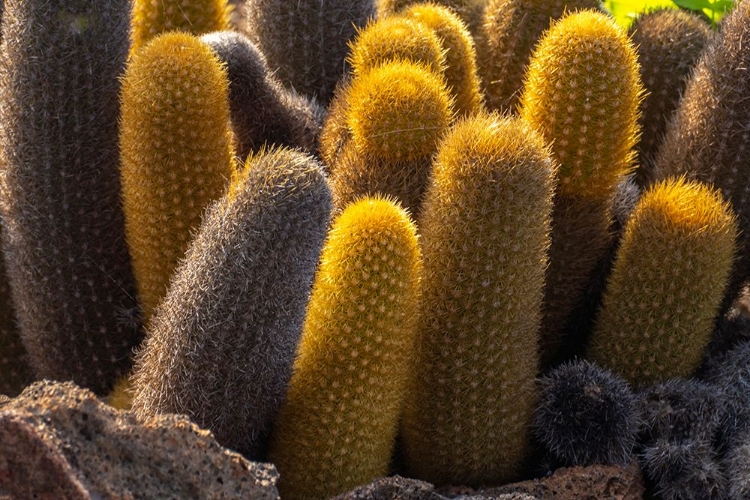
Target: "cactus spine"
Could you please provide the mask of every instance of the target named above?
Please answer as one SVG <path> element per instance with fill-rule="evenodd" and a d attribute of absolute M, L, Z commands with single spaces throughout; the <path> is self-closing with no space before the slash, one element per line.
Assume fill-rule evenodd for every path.
<path fill-rule="evenodd" d="M 727 311 L 743 284 L 750 275 L 750 177 L 745 174 L 750 157 L 750 150 L 747 146 L 750 135 L 746 125 L 750 122 L 750 108 L 746 105 L 750 96 L 750 81 L 747 77 L 747 69 L 750 64 L 750 44 L 746 43 L 750 36 L 750 2 L 744 0 L 737 3 L 734 11 L 722 20 L 722 30 L 706 48 L 695 68 L 675 116 L 668 126 L 664 141 L 658 153 L 654 167 L 656 180 L 683 174 L 702 182 L 715 185 L 731 203 L 738 216 L 741 235 L 738 254 L 722 310 Z"/>
<path fill-rule="evenodd" d="M 477 49 L 479 69 L 488 108 L 506 111 L 515 111 L 523 85 L 523 80 L 534 48 L 544 32 L 550 27 L 550 23 L 559 19 L 568 11 L 597 8 L 601 2 L 595 0 L 489 0 L 483 15 L 480 34 L 477 38 L 478 45 Z"/>
<path fill-rule="evenodd" d="M 326 234 L 331 207 L 330 189 L 319 163 L 302 153 L 281 149 L 250 158 L 242 173 L 238 174 L 225 197 L 210 207 L 198 232 L 172 282 L 169 293 L 155 315 L 144 347 L 138 356 L 133 379 L 134 389 L 133 408 L 138 415 L 147 416 L 164 413 L 186 413 L 200 426 L 210 429 L 221 444 L 255 459 L 262 457 L 268 433 L 286 391 L 315 269 Z"/>
<path fill-rule="evenodd" d="M 388 199 L 367 197 L 349 205 L 333 223 L 316 277 L 287 399 L 274 428 L 270 458 L 280 472 L 279 490 L 283 498 L 327 498 L 387 474 L 413 358 L 420 260 L 415 226 L 403 209 Z"/>
<path fill-rule="evenodd" d="M 414 365 L 417 372 L 407 404 L 402 432 L 407 470 L 411 475 L 434 483 L 463 484 L 497 483 L 513 479 L 528 451 L 533 409 L 537 400 L 535 380 L 539 366 L 537 353 L 554 179 L 554 164 L 541 137 L 519 120 L 481 114 L 457 123 L 441 142 L 435 161 L 432 180 L 426 193 L 419 223 L 424 265 L 417 359 Z"/>
<path fill-rule="evenodd" d="M 315 153 L 325 110 L 315 102 L 284 88 L 280 82 L 270 73 L 264 56 L 250 40 L 240 33 L 226 31 L 210 33 L 201 37 L 202 41 L 210 46 L 221 61 L 226 64 L 229 83 L 230 111 L 235 141 L 235 154 L 243 161 L 252 153 L 258 153 L 266 145 L 297 147 L 311 153 Z"/>
<path fill-rule="evenodd" d="M 417 213 L 431 168 L 431 158 L 441 136 L 449 127 L 453 118 L 453 102 L 441 77 L 423 66 L 408 62 L 392 62 L 377 67 L 353 80 L 346 93 L 346 125 L 351 138 L 333 165 L 331 179 L 336 209 L 342 209 L 349 203 L 364 195 L 379 193 L 397 198 L 410 213 Z"/>
<path fill-rule="evenodd" d="M 653 166 L 657 151 L 662 142 L 668 121 L 676 109 L 687 84 L 688 79 L 700 55 L 712 35 L 710 26 L 695 14 L 675 9 L 663 9 L 647 13 L 639 17 L 629 30 L 633 42 L 637 48 L 639 60 L 641 64 L 641 78 L 645 87 L 648 92 L 642 103 L 642 136 L 638 145 L 639 167 L 635 172 L 635 179 L 642 188 L 651 181 Z"/>
<path fill-rule="evenodd" d="M 540 41 L 530 61 L 522 96 L 520 114 L 552 144 L 553 155 L 559 164 L 558 183 L 553 218 L 552 242 L 545 294 L 545 312 L 542 333 L 542 362 L 546 365 L 555 361 L 565 343 L 563 331 L 572 311 L 581 299 L 589 276 L 609 244 L 612 205 L 617 186 L 634 167 L 634 149 L 638 136 L 637 121 L 642 90 L 635 50 L 623 29 L 601 12 L 581 11 L 563 17 L 548 30 Z"/>
<path fill-rule="evenodd" d="M 483 102 L 476 62 L 476 54 L 473 39 L 465 24 L 451 9 L 435 4 L 415 4 L 402 12 L 403 16 L 414 20 L 434 31 L 440 41 L 445 52 L 446 66 L 444 72 L 447 85 L 455 97 L 455 110 L 458 115 L 470 115 L 481 110 Z"/>
<path fill-rule="evenodd" d="M 120 142 L 122 169 L 123 204 L 126 218 L 126 233 L 145 322 L 149 320 L 156 306 L 165 294 L 173 271 L 189 244 L 192 230 L 198 227 L 204 207 L 211 201 L 220 197 L 233 171 L 227 76 L 210 48 L 193 35 L 175 32 L 157 36 L 132 58 L 123 79 Z"/>
<path fill-rule="evenodd" d="M 654 185 L 639 201 L 626 227 L 587 355 L 591 359 L 626 378 L 631 384 L 640 385 L 662 381 L 675 377 L 689 377 L 699 365 L 708 342 L 723 295 L 735 251 L 737 223 L 729 205 L 722 200 L 721 195 L 705 186 L 680 180 L 667 181 Z"/>
<path fill-rule="evenodd" d="M 229 25 L 231 8 L 227 0 L 132 0 L 133 51 L 140 49 L 146 42 L 160 34 L 171 31 L 182 31 L 197 35 L 228 29 Z"/>
<path fill-rule="evenodd" d="M 366 25 L 368 20 L 375 17 L 374 0 L 291 1 L 283 0 L 247 0 L 245 7 L 247 14 L 246 32 L 250 38 L 267 57 L 269 66 L 276 74 L 280 80 L 300 93 L 318 98 L 320 102 L 327 104 L 332 97 L 336 85 L 348 72 L 345 62 L 349 41 L 354 37 L 356 29 Z"/>
<path fill-rule="evenodd" d="M 123 215 L 119 207 L 120 188 L 118 168 L 117 132 L 119 80 L 127 58 L 130 4 L 125 0 L 103 2 L 94 0 L 58 1 L 32 0 L 8 2 L 3 17 L 2 74 L 0 78 L 0 139 L 2 154 L 2 191 L 3 241 L 6 263 L 22 340 L 35 373 L 42 378 L 71 380 L 102 395 L 110 389 L 116 378 L 130 369 L 132 348 L 140 342 L 139 324 L 124 324 L 122 313 L 137 309 L 133 276 L 124 237 Z"/>

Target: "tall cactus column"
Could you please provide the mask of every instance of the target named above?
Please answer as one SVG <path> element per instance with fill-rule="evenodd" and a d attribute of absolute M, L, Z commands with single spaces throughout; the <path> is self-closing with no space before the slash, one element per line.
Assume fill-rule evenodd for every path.
<path fill-rule="evenodd" d="M 0 78 L 0 141 L 2 152 L 2 213 L 5 221 L 3 244 L 23 341 L 38 377 L 74 381 L 101 394 L 108 390 L 116 378 L 130 369 L 132 348 L 140 341 L 138 322 L 129 321 L 137 307 L 134 283 L 124 236 L 124 224 L 120 204 L 117 130 L 119 81 L 129 49 L 130 2 L 126 0 L 33 0 L 7 2 L 3 20 L 2 74 Z"/>

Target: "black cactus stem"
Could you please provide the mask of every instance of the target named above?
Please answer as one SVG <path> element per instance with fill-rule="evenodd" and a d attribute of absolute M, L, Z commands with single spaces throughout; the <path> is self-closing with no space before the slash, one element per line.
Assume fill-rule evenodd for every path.
<path fill-rule="evenodd" d="M 126 0 L 10 0 L 5 3 L 2 32 L 5 43 L 0 60 L 0 137 L 2 171 L 0 175 L 0 203 L 4 220 L 3 247 L 22 340 L 38 377 L 72 381 L 104 395 L 114 383 L 115 379 L 130 370 L 132 350 L 141 338 L 138 322 L 126 321 L 138 307 L 128 252 L 125 244 L 123 215 L 120 209 L 118 154 L 119 81 L 129 49 L 130 2 Z"/>

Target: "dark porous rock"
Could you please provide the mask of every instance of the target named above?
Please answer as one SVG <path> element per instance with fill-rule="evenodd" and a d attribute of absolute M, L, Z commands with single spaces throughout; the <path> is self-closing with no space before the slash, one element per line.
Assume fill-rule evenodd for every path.
<path fill-rule="evenodd" d="M 184 416 L 166 415 L 140 420 L 131 412 L 116 410 L 106 405 L 92 393 L 69 382 L 63 383 L 45 381 L 33 384 L 16 398 L 0 405 L 0 498 L 66 500 L 169 498 L 192 499 L 278 499 L 276 484 L 278 475 L 273 465 L 249 462 L 240 455 L 219 446 L 210 432 L 199 428 Z"/>
<path fill-rule="evenodd" d="M 452 498 L 464 500 L 538 500 L 535 496 L 523 493 L 510 493 L 488 496 L 483 494 L 471 495 L 460 494 L 447 496 L 436 492 L 432 484 L 423 481 L 402 477 L 397 475 L 377 479 L 369 484 L 355 489 L 349 492 L 336 496 L 331 500 L 448 500 Z"/>
<path fill-rule="evenodd" d="M 508 494 L 526 494 L 541 500 L 642 500 L 645 489 L 643 477 L 637 462 L 634 462 L 625 467 L 613 465 L 593 465 L 586 467 L 559 468 L 551 476 L 480 490 L 471 490 L 467 488 L 443 488 L 437 491 L 443 495 L 454 498 L 459 494 L 462 499 L 480 497 L 496 499 Z"/>

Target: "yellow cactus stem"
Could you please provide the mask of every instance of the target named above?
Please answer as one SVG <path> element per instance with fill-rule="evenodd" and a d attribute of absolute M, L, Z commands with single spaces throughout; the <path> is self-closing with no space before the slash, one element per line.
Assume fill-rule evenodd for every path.
<path fill-rule="evenodd" d="M 623 177 L 634 169 L 634 149 L 639 137 L 638 120 L 640 103 L 643 95 L 636 52 L 624 29 L 603 13 L 594 11 L 581 11 L 567 15 L 553 25 L 540 40 L 529 64 L 521 100 L 520 115 L 541 132 L 546 140 L 553 143 L 553 154 L 559 164 L 560 193 L 564 195 L 585 196 L 604 198 L 610 195 Z"/>
<path fill-rule="evenodd" d="M 350 205 L 334 222 L 325 245 L 315 280 L 287 398 L 273 431 L 270 459 L 280 471 L 279 492 L 284 499 L 325 499 L 387 474 L 413 358 L 421 257 L 417 243 L 416 228 L 406 212 L 393 201 L 380 197 L 366 197 Z"/>
<path fill-rule="evenodd" d="M 698 366 L 710 339 L 715 317 L 719 310 L 734 257 L 738 227 L 736 217 L 719 191 L 701 183 L 671 178 L 653 185 L 639 201 L 625 229 L 594 334 L 587 352 L 587 357 L 624 377 L 633 385 L 642 386 L 678 377 L 689 378 Z"/>
<path fill-rule="evenodd" d="M 466 24 L 472 33 L 476 33 L 480 24 L 487 0 L 432 0 L 430 3 L 446 7 L 456 12 Z M 380 18 L 394 14 L 399 14 L 408 8 L 414 5 L 428 3 L 423 0 L 376 0 L 378 15 Z"/>
<path fill-rule="evenodd" d="M 132 384 L 128 375 L 126 375 L 117 380 L 114 387 L 106 399 L 107 403 L 114 408 L 121 410 L 130 410 L 132 406 L 133 390 Z"/>
<path fill-rule="evenodd" d="M 412 476 L 439 484 L 486 484 L 507 482 L 515 479 L 529 450 L 532 415 L 537 399 L 535 380 L 539 369 L 538 346 L 554 184 L 555 165 L 543 138 L 519 119 L 481 114 L 458 122 L 440 144 L 419 220 L 420 240 L 424 258 L 415 377 L 406 406 L 402 429 L 406 467 Z"/>
<path fill-rule="evenodd" d="M 437 73 L 442 74 L 446 68 L 445 54 L 440 40 L 431 29 L 413 20 L 402 17 L 388 17 L 369 23 L 367 27 L 360 31 L 354 41 L 350 43 L 350 53 L 347 59 L 351 66 L 355 76 L 363 74 L 376 67 L 391 61 L 406 60 L 418 63 L 422 63 Z"/>
<path fill-rule="evenodd" d="M 150 40 L 160 34 L 172 31 L 182 31 L 197 35 L 229 29 L 232 6 L 225 0 L 133 0 L 132 21 L 132 53 L 138 50 Z"/>
<path fill-rule="evenodd" d="M 456 101 L 455 106 L 456 113 L 460 115 L 468 115 L 476 113 L 482 109 L 483 101 L 477 69 L 476 53 L 473 39 L 465 24 L 457 14 L 449 8 L 432 3 L 420 3 L 412 6 L 401 12 L 404 17 L 413 19 L 435 32 L 445 52 L 446 66 L 444 72 L 446 83 L 454 96 Z"/>
<path fill-rule="evenodd" d="M 173 270 L 189 245 L 192 231 L 198 227 L 202 212 L 209 202 L 221 196 L 233 170 L 227 76 L 210 48 L 196 37 L 185 33 L 172 32 L 158 36 L 134 56 L 124 75 L 121 97 L 122 109 L 120 144 L 122 163 L 121 174 L 127 238 L 141 303 L 144 321 L 148 321 L 154 309 L 165 294 Z"/>

